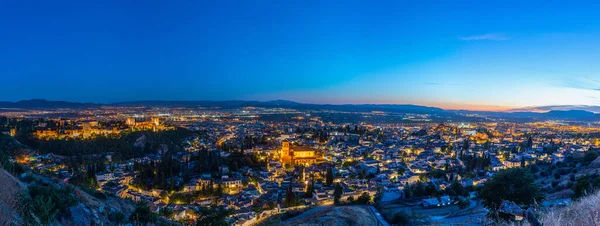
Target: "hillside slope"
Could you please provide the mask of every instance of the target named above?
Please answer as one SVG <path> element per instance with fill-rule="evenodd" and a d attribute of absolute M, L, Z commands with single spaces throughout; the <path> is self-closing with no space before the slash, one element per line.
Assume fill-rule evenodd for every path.
<path fill-rule="evenodd" d="M 553 209 L 547 213 L 541 214 L 540 221 L 545 226 L 552 226 L 575 225 L 600 225 L 600 192 L 596 192 L 581 199 L 575 202 L 571 205 L 567 207 L 561 208 L 557 208 Z"/>
<path fill-rule="evenodd" d="M 0 225 L 10 225 L 16 222 L 20 222 L 19 217 L 18 211 L 19 197 L 20 193 L 26 189 L 24 185 L 10 174 L 1 168 L 0 171 Z"/>
<path fill-rule="evenodd" d="M 322 206 L 308 211 L 292 219 L 285 221 L 284 225 L 312 226 L 329 225 L 343 226 L 348 225 L 377 225 L 378 222 L 376 218 L 368 208 L 368 206 Z"/>

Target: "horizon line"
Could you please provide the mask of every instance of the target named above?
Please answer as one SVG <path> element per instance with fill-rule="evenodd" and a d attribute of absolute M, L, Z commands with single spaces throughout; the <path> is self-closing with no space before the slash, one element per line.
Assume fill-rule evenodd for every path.
<path fill-rule="evenodd" d="M 15 101 L 0 101 L 1 102 L 7 102 L 14 103 L 26 101 L 33 101 L 37 100 L 41 101 L 58 102 L 63 102 L 85 104 L 109 105 L 130 102 L 204 102 L 202 101 L 211 102 L 258 102 L 262 103 L 282 101 L 308 105 L 388 105 L 408 105 L 424 107 L 438 108 L 443 110 L 462 111 L 472 111 L 495 112 L 548 112 L 552 110 L 540 110 L 534 108 L 545 107 L 565 107 L 569 106 L 598 107 L 598 105 L 548 105 L 516 107 L 490 105 L 468 104 L 441 103 L 433 104 L 426 104 L 410 103 L 406 102 L 402 103 L 329 103 L 321 103 L 301 102 L 290 100 L 281 99 L 269 100 L 245 100 L 241 99 L 223 100 L 154 100 L 150 99 L 144 100 L 131 100 L 111 102 L 85 102 L 61 100 L 52 100 L 40 98 L 32 98 L 28 99 Z"/>

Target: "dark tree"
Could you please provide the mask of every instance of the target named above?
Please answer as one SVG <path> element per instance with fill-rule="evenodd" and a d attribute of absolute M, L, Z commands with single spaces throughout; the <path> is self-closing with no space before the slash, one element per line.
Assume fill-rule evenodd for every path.
<path fill-rule="evenodd" d="M 334 180 L 333 174 L 333 170 L 330 166 L 328 169 L 327 167 L 326 178 L 326 184 L 327 186 L 331 186 L 333 183 L 333 178 Z"/>
<path fill-rule="evenodd" d="M 171 218 L 171 217 L 174 213 L 175 212 L 171 209 L 165 206 L 166 207 L 161 208 L 159 212 L 159 215 L 164 217 L 168 219 Z"/>
<path fill-rule="evenodd" d="M 488 181 L 482 186 L 479 192 L 479 196 L 483 199 L 483 205 L 492 211 L 496 211 L 500 206 L 503 200 L 511 201 L 519 205 L 528 205 L 543 201 L 544 195 L 540 190 L 539 185 L 535 183 L 535 178 L 528 169 L 520 168 L 512 168 L 510 169 L 502 170 L 497 173 Z"/>
<path fill-rule="evenodd" d="M 140 202 L 136 204 L 136 208 L 132 214 L 130 215 L 129 220 L 133 222 L 136 225 L 147 225 L 150 223 L 154 223 L 158 220 L 157 219 L 156 215 L 152 212 L 147 204 L 143 202 Z"/>
<path fill-rule="evenodd" d="M 468 206 L 469 208 L 470 202 L 466 199 L 460 199 L 457 204 L 458 204 L 459 209 L 466 209 Z"/>
<path fill-rule="evenodd" d="M 293 182 L 293 178 L 290 182 L 290 184 L 286 192 L 285 201 L 286 207 L 290 207 L 295 206 L 296 202 L 296 197 L 294 193 L 292 188 Z"/>
<path fill-rule="evenodd" d="M 396 225 L 404 226 L 405 225 L 409 225 L 410 221 L 410 216 L 404 212 L 400 211 L 393 215 L 392 220 L 391 218 L 390 223 L 392 223 Z"/>
<path fill-rule="evenodd" d="M 399 169 L 398 167 L 398 174 L 399 176 L 403 176 L 405 174 L 406 170 L 404 167 L 400 167 Z"/>
<path fill-rule="evenodd" d="M 305 194 L 305 198 L 311 198 L 314 192 L 314 180 L 310 180 L 312 181 L 308 184 Z"/>
<path fill-rule="evenodd" d="M 463 186 L 462 184 L 456 181 L 455 181 L 451 184 L 450 189 L 456 196 L 466 196 L 467 192 L 467 191 Z"/>
<path fill-rule="evenodd" d="M 220 206 L 219 207 L 215 207 L 207 208 L 203 207 L 198 210 L 198 213 L 199 217 L 196 223 L 197 226 L 229 226 L 230 224 L 226 219 L 229 215 L 233 214 L 233 211 L 225 209 L 224 207 Z"/>
<path fill-rule="evenodd" d="M 597 151 L 593 150 L 590 150 L 586 152 L 583 158 L 583 162 L 587 164 L 593 161 L 600 156 L 600 155 Z"/>
<path fill-rule="evenodd" d="M 124 213 L 116 211 L 113 211 L 108 214 L 108 219 L 113 223 L 116 225 L 120 225 L 124 223 L 125 223 L 125 219 L 126 217 Z"/>
<path fill-rule="evenodd" d="M 594 173 L 595 174 L 589 175 L 587 174 L 580 177 L 576 179 L 578 181 L 573 185 L 572 189 L 575 193 L 572 198 L 579 198 L 587 194 L 589 194 L 593 191 L 598 189 L 600 186 L 600 177 L 599 175 Z"/>
<path fill-rule="evenodd" d="M 368 192 L 363 192 L 358 198 L 356 201 L 358 204 L 367 204 L 371 201 L 371 197 Z"/>
<path fill-rule="evenodd" d="M 341 187 L 340 183 L 336 183 L 334 191 L 334 202 L 335 204 L 339 204 L 340 203 L 340 199 L 343 192 L 342 185 Z"/>

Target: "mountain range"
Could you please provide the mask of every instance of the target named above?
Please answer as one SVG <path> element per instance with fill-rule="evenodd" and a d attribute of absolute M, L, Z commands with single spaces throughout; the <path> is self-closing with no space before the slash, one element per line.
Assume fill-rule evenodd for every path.
<path fill-rule="evenodd" d="M 352 112 L 378 111 L 400 113 L 424 113 L 444 115 L 444 114 L 475 113 L 484 115 L 515 118 L 560 119 L 573 119 L 600 120 L 600 115 L 595 113 L 600 111 L 600 106 L 565 105 L 563 106 L 545 106 L 521 108 L 500 112 L 471 111 L 461 110 L 447 110 L 440 108 L 416 105 L 404 104 L 342 104 L 338 105 L 328 104 L 308 104 L 285 100 L 263 101 L 244 101 L 240 100 L 222 101 L 135 101 L 119 102 L 108 104 L 71 102 L 63 101 L 52 101 L 40 99 L 33 99 L 14 102 L 0 101 L 0 108 L 8 109 L 52 109 L 63 108 L 80 109 L 99 108 L 103 106 L 118 106 L 171 107 L 187 107 L 194 108 L 198 107 L 213 108 L 236 108 L 249 106 L 270 108 L 281 107 L 290 108 L 300 110 L 327 110 Z"/>
<path fill-rule="evenodd" d="M 539 106 L 520 108 L 509 110 L 512 112 L 539 112 L 558 111 L 562 111 L 579 110 L 597 113 L 600 113 L 600 106 L 586 105 L 552 105 L 550 106 Z"/>
<path fill-rule="evenodd" d="M 50 101 L 42 99 L 32 99 L 30 100 L 25 100 L 14 102 L 4 101 L 0 101 L 0 108 L 6 108 L 29 109 L 42 109 L 65 108 L 72 108 L 76 109 L 83 108 L 97 108 L 103 106 L 103 104 L 89 103 L 70 102 L 64 101 Z"/>
<path fill-rule="evenodd" d="M 284 100 L 264 101 L 243 101 L 239 100 L 223 101 L 135 101 L 119 102 L 107 104 L 93 103 L 86 103 L 59 101 L 52 101 L 40 99 L 33 99 L 14 102 L 8 102 L 6 101 L 0 102 L 0 108 L 40 109 L 65 108 L 81 109 L 88 108 L 98 108 L 104 106 L 115 106 L 132 107 L 136 106 L 153 107 L 187 107 L 194 108 L 198 107 L 213 108 L 235 108 L 251 106 L 258 107 L 281 107 L 303 109 L 325 109 L 345 111 L 377 111 L 400 112 L 443 112 L 445 109 L 415 105 L 393 104 L 350 104 L 338 105 L 326 104 L 322 105 L 318 104 L 307 104 Z"/>

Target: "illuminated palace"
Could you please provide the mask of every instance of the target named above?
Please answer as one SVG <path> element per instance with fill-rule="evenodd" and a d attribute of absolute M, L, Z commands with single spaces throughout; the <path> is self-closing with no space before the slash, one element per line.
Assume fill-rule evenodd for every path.
<path fill-rule="evenodd" d="M 126 124 L 131 128 L 139 130 L 151 130 L 156 132 L 157 131 L 165 130 L 174 129 L 174 127 L 166 125 L 162 123 L 161 124 L 160 118 L 156 117 L 152 117 L 150 121 L 141 121 L 143 122 L 136 121 L 136 119 L 132 117 L 130 117 L 126 119 Z"/>
<path fill-rule="evenodd" d="M 291 146 L 289 142 L 282 142 L 281 155 L 280 160 L 281 158 L 282 163 L 287 164 L 294 165 L 305 164 L 311 164 L 316 162 L 317 158 L 315 154 L 315 150 L 308 147 L 300 146 Z"/>
<path fill-rule="evenodd" d="M 112 134 L 116 135 L 120 134 L 123 128 L 100 126 L 99 121 L 81 121 L 73 122 L 80 128 L 64 129 L 65 120 L 59 120 L 60 126 L 57 128 L 49 128 L 47 122 L 40 123 L 34 134 L 38 139 L 49 139 L 80 138 L 87 139 L 95 135 L 107 136 Z M 158 131 L 175 129 L 174 126 L 164 124 L 159 117 L 152 117 L 151 120 L 138 122 L 134 117 L 128 117 L 125 122 L 130 129 L 135 130 L 151 130 L 155 132 Z M 16 130 L 12 132 L 16 132 Z"/>
<path fill-rule="evenodd" d="M 89 138 L 93 135 L 100 135 L 105 136 L 113 134 L 119 134 L 120 130 L 116 127 L 106 128 L 100 127 L 98 121 L 89 121 L 79 122 L 80 129 L 61 129 L 65 122 L 63 120 L 59 120 L 60 122 L 59 127 L 51 129 L 47 127 L 48 123 L 39 123 L 37 128 L 34 134 L 38 139 L 63 139 L 69 137 L 73 138 L 77 137 L 81 137 L 85 139 Z"/>

